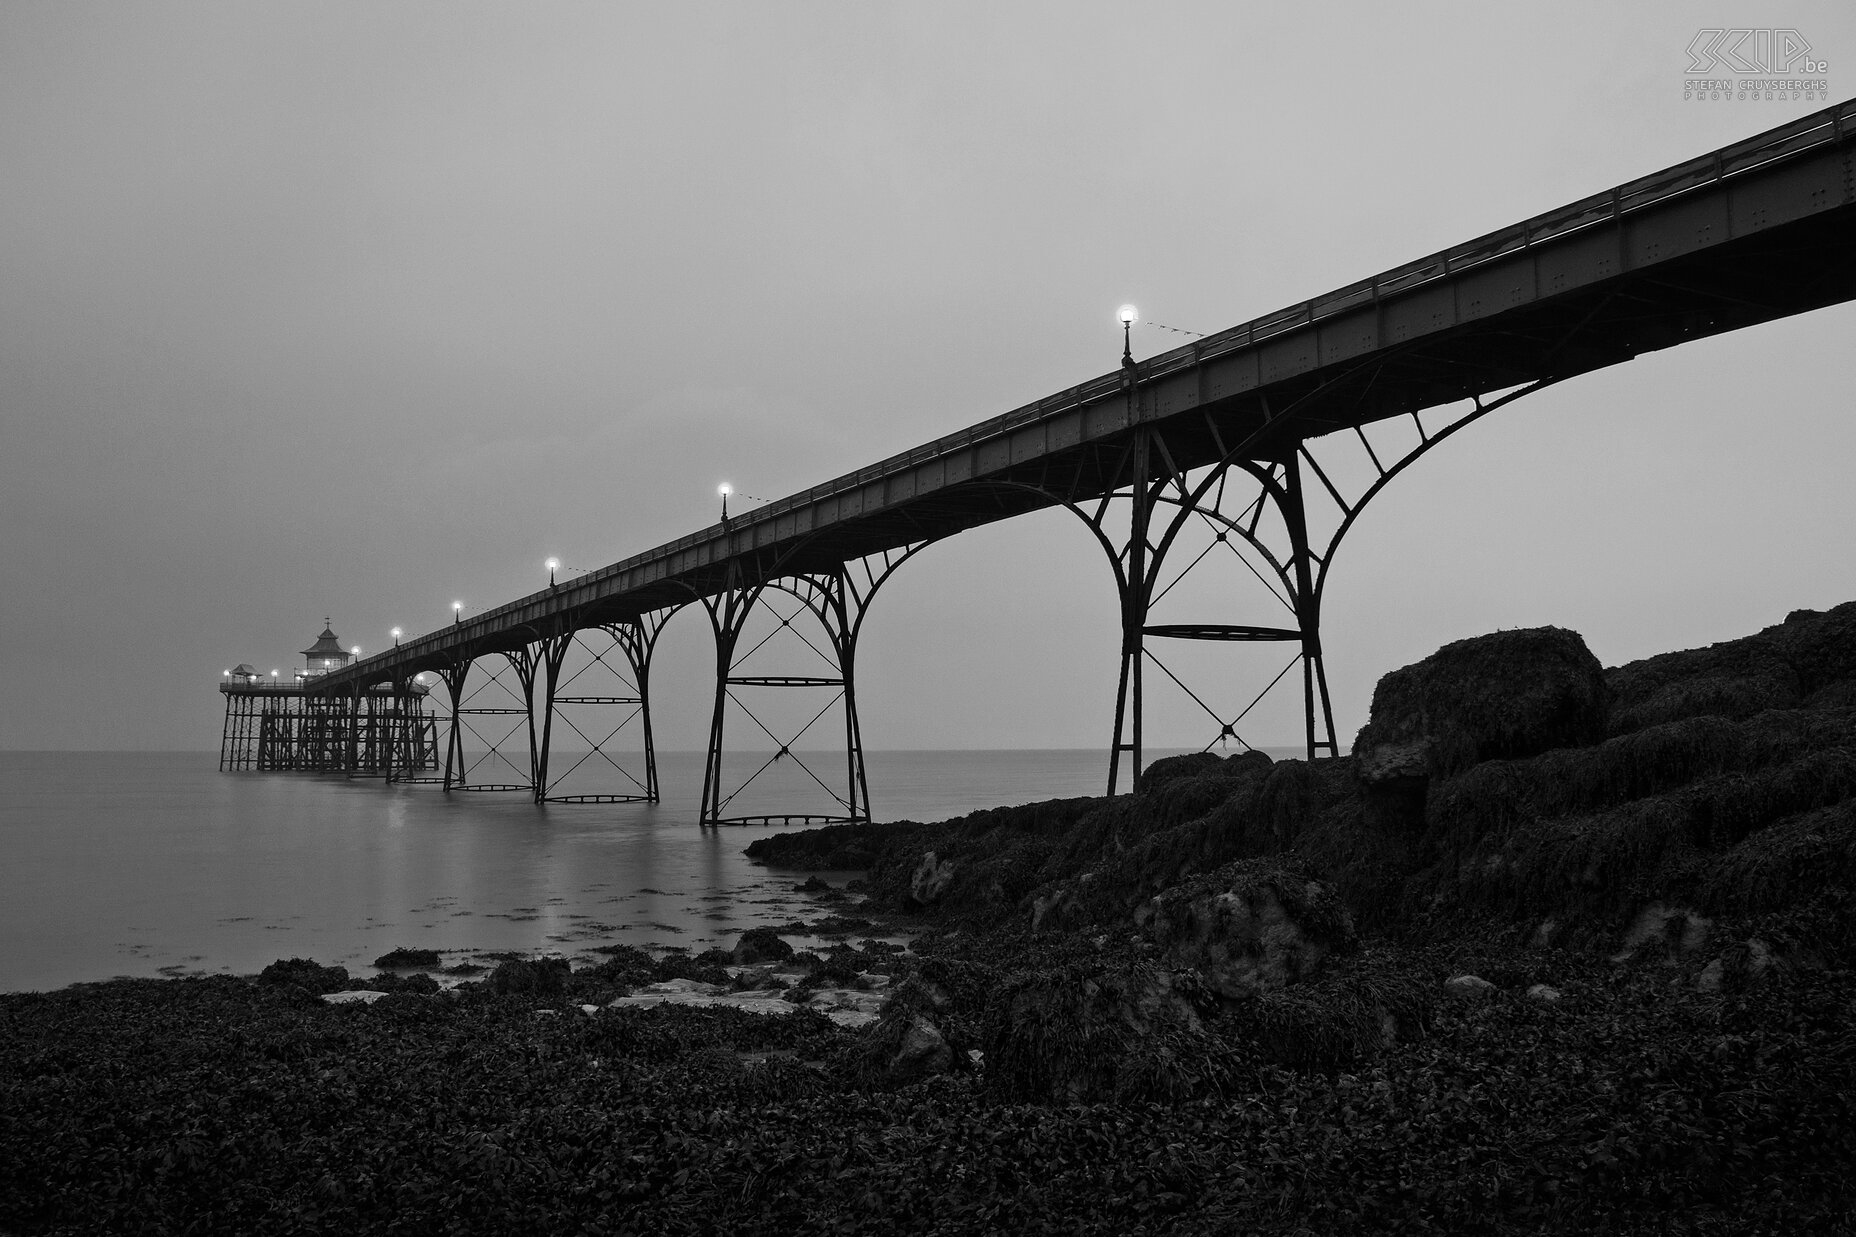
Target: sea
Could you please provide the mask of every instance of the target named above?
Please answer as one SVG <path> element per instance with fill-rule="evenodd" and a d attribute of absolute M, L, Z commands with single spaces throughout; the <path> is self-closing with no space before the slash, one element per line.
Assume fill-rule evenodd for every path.
<path fill-rule="evenodd" d="M 445 793 L 437 786 L 304 773 L 220 772 L 217 752 L 0 752 L 0 992 L 43 990 L 114 978 L 256 973 L 276 959 L 300 957 L 370 975 L 373 960 L 397 948 L 438 949 L 446 965 L 491 963 L 498 955 L 556 955 L 589 961 L 600 944 L 692 951 L 731 945 L 743 930 L 847 912 L 795 889 L 814 872 L 770 869 L 749 860 L 743 850 L 754 838 L 803 825 L 698 827 L 704 753 L 659 753 L 660 803 L 535 803 L 524 793 Z M 1103 750 L 869 751 L 867 765 L 874 819 L 936 821 L 991 807 L 1104 793 L 1108 763 Z M 844 782 L 842 752 L 769 762 L 769 775 L 747 781 L 727 812 L 738 815 L 789 810 L 795 792 Z M 840 888 L 855 873 L 816 873 Z M 761 761 L 745 752 L 746 772 Z"/>

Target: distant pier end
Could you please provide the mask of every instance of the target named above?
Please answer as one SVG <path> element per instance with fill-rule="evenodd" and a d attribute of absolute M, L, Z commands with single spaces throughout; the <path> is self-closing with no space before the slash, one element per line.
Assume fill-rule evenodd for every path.
<path fill-rule="evenodd" d="M 339 772 L 354 776 L 382 777 L 389 781 L 425 781 L 438 771 L 437 719 L 425 709 L 429 688 L 416 680 L 377 683 L 359 691 L 312 695 L 305 688 L 314 680 L 348 665 L 352 654 L 342 648 L 328 618 L 315 644 L 302 652 L 306 666 L 285 676 L 274 668 L 267 676 L 246 662 L 223 672 L 219 689 L 226 700 L 219 770 Z"/>

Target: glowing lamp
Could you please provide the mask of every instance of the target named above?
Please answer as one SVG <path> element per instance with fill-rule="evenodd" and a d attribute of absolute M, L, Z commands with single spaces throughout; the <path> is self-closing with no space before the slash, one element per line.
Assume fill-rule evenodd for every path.
<path fill-rule="evenodd" d="M 733 493 L 733 488 L 731 484 L 724 482 L 717 486 L 717 491 L 720 496 L 725 499 Z"/>
<path fill-rule="evenodd" d="M 1138 320 L 1138 312 L 1135 306 L 1131 304 L 1122 305 L 1118 312 L 1118 319 L 1125 325 L 1130 325 Z"/>

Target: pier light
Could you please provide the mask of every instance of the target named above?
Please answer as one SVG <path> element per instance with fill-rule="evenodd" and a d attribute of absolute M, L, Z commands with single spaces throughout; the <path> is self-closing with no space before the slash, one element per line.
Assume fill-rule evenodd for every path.
<path fill-rule="evenodd" d="M 393 639 L 395 647 L 398 647 L 402 633 L 402 629 L 398 627 L 393 627 L 390 633 Z"/>
<path fill-rule="evenodd" d="M 1124 366 L 1132 366 L 1130 333 L 1132 324 L 1138 319 L 1138 311 L 1133 304 L 1125 304 L 1118 310 L 1118 317 L 1124 328 L 1124 354 L 1122 359 Z"/>
<path fill-rule="evenodd" d="M 549 573 L 549 581 L 551 587 L 555 585 L 556 579 L 556 574 L 560 566 L 560 559 L 553 557 L 549 557 L 546 561 L 545 565 Z"/>
<path fill-rule="evenodd" d="M 723 482 L 717 486 L 717 492 L 721 499 L 722 509 L 722 518 L 725 523 L 728 517 L 727 510 L 727 500 L 734 491 L 732 485 L 727 482 Z"/>
<path fill-rule="evenodd" d="M 355 658 L 359 659 L 361 655 L 361 649 L 358 645 L 352 647 L 350 651 Z"/>
<path fill-rule="evenodd" d="M 222 671 L 222 677 L 226 677 L 229 678 L 232 672 L 228 669 Z"/>
<path fill-rule="evenodd" d="M 454 611 L 454 623 L 461 623 L 461 614 L 464 603 L 461 601 L 455 601 L 451 604 Z"/>
<path fill-rule="evenodd" d="M 274 682 L 278 678 L 280 673 L 278 669 L 274 668 L 271 672 Z"/>

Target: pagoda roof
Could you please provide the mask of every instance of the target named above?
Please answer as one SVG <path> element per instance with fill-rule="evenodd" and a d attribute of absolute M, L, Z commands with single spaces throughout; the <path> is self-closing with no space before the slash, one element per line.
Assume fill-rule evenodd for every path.
<path fill-rule="evenodd" d="M 348 655 L 346 650 L 341 647 L 338 639 L 332 630 L 329 619 L 325 618 L 325 627 L 312 647 L 301 652 L 304 657 L 320 657 L 339 656 L 345 659 Z"/>

